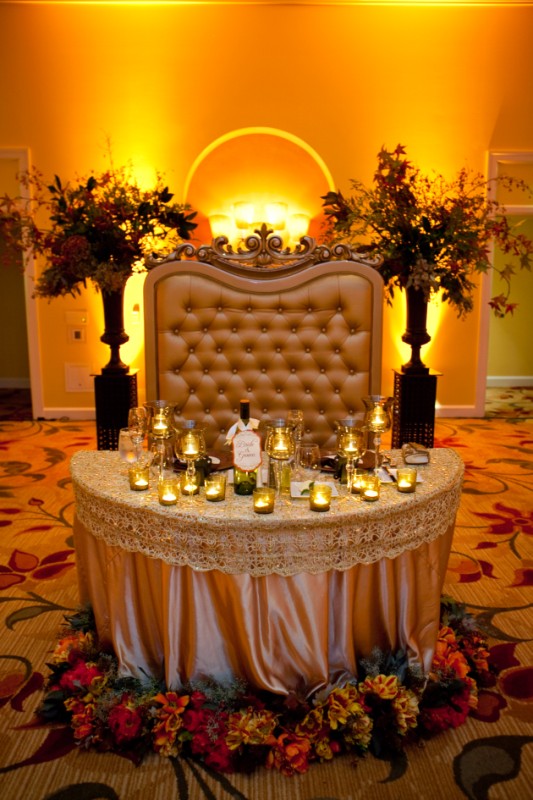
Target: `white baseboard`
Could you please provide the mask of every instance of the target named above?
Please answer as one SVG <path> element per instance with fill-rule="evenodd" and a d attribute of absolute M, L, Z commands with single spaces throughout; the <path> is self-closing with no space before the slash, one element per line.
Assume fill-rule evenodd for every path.
<path fill-rule="evenodd" d="M 479 412 L 474 405 L 467 406 L 436 406 L 435 413 L 436 418 L 479 418 L 483 417 L 483 412 Z"/>
<path fill-rule="evenodd" d="M 0 378 L 0 388 L 7 389 L 27 389 L 31 388 L 30 379 L 29 377 L 19 377 L 15 378 Z"/>
<path fill-rule="evenodd" d="M 96 420 L 95 408 L 87 408 L 44 408 L 42 414 L 43 415 L 38 418 L 48 420 L 62 420 L 66 419 L 71 420 Z"/>
<path fill-rule="evenodd" d="M 486 384 L 487 388 L 498 388 L 521 387 L 529 387 L 533 386 L 533 376 L 487 376 Z"/>

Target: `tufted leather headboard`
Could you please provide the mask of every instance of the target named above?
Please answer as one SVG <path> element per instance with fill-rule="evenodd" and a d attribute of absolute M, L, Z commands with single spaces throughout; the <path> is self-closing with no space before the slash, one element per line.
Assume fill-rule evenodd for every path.
<path fill-rule="evenodd" d="M 284 417 L 291 408 L 303 409 L 306 437 L 327 448 L 335 445 L 334 421 L 363 414 L 362 396 L 380 393 L 381 373 L 382 278 L 371 266 L 349 261 L 332 261 L 294 269 L 242 269 L 236 274 L 216 265 L 194 261 L 179 261 L 158 265 L 147 274 L 144 292 L 146 379 L 146 400 L 162 399 L 175 404 L 176 418 L 202 420 L 207 426 L 209 447 L 222 447 L 227 430 L 237 418 L 240 398 L 250 398 L 251 414 L 260 419 Z"/>

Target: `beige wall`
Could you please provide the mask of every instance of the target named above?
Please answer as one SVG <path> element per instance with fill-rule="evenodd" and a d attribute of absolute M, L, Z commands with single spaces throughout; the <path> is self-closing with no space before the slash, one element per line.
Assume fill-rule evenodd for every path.
<path fill-rule="evenodd" d="M 259 125 L 284 130 L 308 143 L 323 158 L 339 188 L 347 191 L 351 177 L 370 181 L 379 147 L 406 144 L 410 157 L 426 170 L 435 169 L 450 176 L 463 165 L 483 171 L 488 149 L 533 150 L 533 116 L 531 108 L 533 65 L 530 37 L 533 26 L 533 8 L 412 7 L 324 5 L 131 5 L 87 6 L 62 4 L 0 5 L 0 63 L 3 79 L 0 85 L 0 147 L 29 146 L 33 162 L 47 175 L 60 174 L 65 179 L 105 166 L 105 136 L 110 135 L 117 164 L 131 159 L 142 178 L 162 169 L 179 198 L 193 159 L 215 139 L 235 129 Z M 89 292 L 79 300 L 38 301 L 44 376 L 44 406 L 58 408 L 92 405 L 91 393 L 64 393 L 64 362 L 82 362 L 97 370 L 107 359 L 106 349 L 98 340 L 103 328 L 99 297 Z M 426 362 L 444 375 L 439 381 L 438 400 L 444 406 L 469 406 L 475 402 L 479 310 L 464 324 L 447 308 L 433 342 L 422 351 Z M 386 313 L 384 347 L 384 392 L 392 389 L 392 371 L 406 356 L 400 352 L 403 306 L 401 299 L 395 313 Z M 86 345 L 67 343 L 64 311 L 79 308 L 89 311 Z M 126 325 L 135 340 L 123 355 L 134 366 L 142 367 L 141 333 L 131 314 L 132 302 L 126 301 Z"/>

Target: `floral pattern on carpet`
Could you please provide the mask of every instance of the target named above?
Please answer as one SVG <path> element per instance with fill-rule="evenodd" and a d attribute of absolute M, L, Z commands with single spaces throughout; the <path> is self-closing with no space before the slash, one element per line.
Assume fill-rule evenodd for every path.
<path fill-rule="evenodd" d="M 188 758 L 150 756 L 139 768 L 117 755 L 84 752 L 75 747 L 70 727 L 37 725 L 34 714 L 41 702 L 49 664 L 64 617 L 77 609 L 75 558 L 71 534 L 73 500 L 68 467 L 70 455 L 80 449 L 95 449 L 95 428 L 93 422 L 0 422 L 0 634 L 0 787 L 4 796 L 38 800 L 121 797 L 125 800 L 140 800 L 150 793 L 154 799 L 203 800 L 222 798 L 300 800 L 336 800 L 418 798 L 468 798 L 498 800 L 529 797 L 529 778 L 533 765 L 533 656 L 531 624 L 533 600 L 533 519 L 531 497 L 533 485 L 533 426 L 530 420 L 437 420 L 435 445 L 455 448 L 466 464 L 464 488 L 444 591 L 465 605 L 489 638 L 491 659 L 497 673 L 493 684 L 480 688 L 478 704 L 462 727 L 444 732 L 421 748 L 407 749 L 402 757 L 380 761 L 369 756 L 354 762 L 349 755 L 315 765 L 307 774 L 289 778 L 261 769 L 250 775 L 223 775 Z"/>

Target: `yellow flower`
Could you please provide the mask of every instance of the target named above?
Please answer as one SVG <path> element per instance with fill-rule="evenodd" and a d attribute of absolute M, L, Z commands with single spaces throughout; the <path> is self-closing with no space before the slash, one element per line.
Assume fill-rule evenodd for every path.
<path fill-rule="evenodd" d="M 339 724 L 344 726 L 350 716 L 361 712 L 362 708 L 359 699 L 359 694 L 356 687 L 352 684 L 348 684 L 342 688 L 335 688 L 328 696 L 325 704 L 327 708 L 328 720 L 332 729 L 336 730 Z"/>
<path fill-rule="evenodd" d="M 364 693 L 369 692 L 375 694 L 384 700 L 391 700 L 396 697 L 399 688 L 399 684 L 397 676 L 393 675 L 386 676 L 382 674 L 375 677 L 367 677 L 359 686 L 360 691 Z"/>
<path fill-rule="evenodd" d="M 270 711 L 257 711 L 250 707 L 245 711 L 241 711 L 231 714 L 228 720 L 228 732 L 225 738 L 226 743 L 229 749 L 234 750 L 243 745 L 260 745 L 269 743 L 277 723 L 277 717 Z"/>

